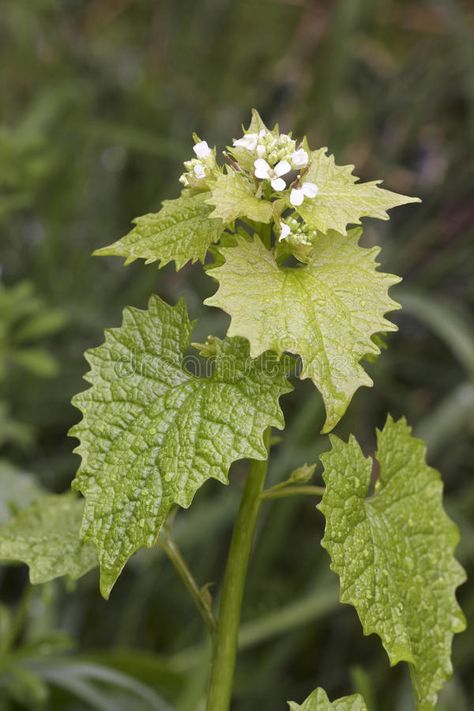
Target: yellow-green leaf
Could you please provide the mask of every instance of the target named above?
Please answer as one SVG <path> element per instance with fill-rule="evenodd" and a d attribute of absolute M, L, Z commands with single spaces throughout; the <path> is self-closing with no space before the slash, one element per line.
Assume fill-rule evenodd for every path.
<path fill-rule="evenodd" d="M 376 271 L 378 248 L 363 249 L 357 244 L 361 229 L 354 229 L 345 236 L 332 231 L 325 235 L 319 234 L 314 246 L 313 256 L 307 265 L 296 268 L 280 267 L 272 254 L 257 237 L 250 241 L 236 235 L 236 246 L 219 249 L 226 262 L 209 271 L 219 282 L 219 290 L 204 303 L 223 309 L 232 316 L 228 334 L 249 339 L 252 358 L 270 349 L 278 354 L 286 351 L 301 356 L 303 366 L 300 378 L 311 378 L 323 396 L 327 418 L 323 431 L 330 431 L 343 415 L 356 389 L 363 385 L 371 385 L 372 381 L 359 363 L 364 356 L 381 352 L 371 337 L 376 333 L 397 330 L 393 323 L 384 318 L 384 313 L 400 307 L 388 296 L 387 289 L 399 281 L 399 277 Z"/>
<path fill-rule="evenodd" d="M 161 267 L 174 260 L 177 270 L 189 261 L 203 260 L 210 245 L 218 241 L 222 234 L 224 228 L 221 220 L 210 217 L 211 209 L 206 203 L 209 193 L 200 193 L 193 196 L 184 195 L 176 199 L 164 201 L 162 209 L 157 213 L 151 213 L 134 219 L 135 226 L 126 236 L 109 246 L 96 250 L 94 254 L 100 256 L 125 256 L 125 264 L 129 264 L 138 259 L 145 259 L 148 264 L 159 260 Z"/>
<path fill-rule="evenodd" d="M 360 224 L 360 218 L 366 216 L 385 220 L 389 219 L 387 210 L 407 203 L 420 202 L 419 198 L 406 196 L 378 187 L 380 180 L 364 183 L 357 182 L 358 178 L 352 174 L 354 165 L 336 166 L 333 155 L 327 155 L 327 148 L 322 148 L 313 152 L 309 168 L 304 177 L 304 181 L 316 184 L 319 191 L 315 199 L 305 199 L 297 211 L 311 228 L 326 233 L 330 228 L 346 235 L 347 224 Z"/>
<path fill-rule="evenodd" d="M 231 171 L 219 175 L 211 186 L 211 195 L 207 201 L 210 206 L 214 207 L 211 217 L 220 219 L 227 225 L 239 218 L 247 218 L 256 222 L 269 223 L 272 216 L 272 203 L 263 199 L 256 197 L 257 186 L 243 174 Z"/>
<path fill-rule="evenodd" d="M 290 711 L 367 711 L 367 707 L 362 697 L 358 694 L 344 697 L 332 702 L 330 702 L 325 691 L 321 688 L 318 688 L 300 705 L 293 702 L 289 702 Z"/>

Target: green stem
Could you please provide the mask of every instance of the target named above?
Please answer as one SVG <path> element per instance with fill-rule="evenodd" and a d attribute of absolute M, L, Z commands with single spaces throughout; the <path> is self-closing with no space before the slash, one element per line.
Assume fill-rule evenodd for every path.
<path fill-rule="evenodd" d="M 242 602 L 250 554 L 261 501 L 261 496 L 268 466 L 268 459 L 264 461 L 252 460 L 249 467 L 246 484 L 234 529 L 226 569 L 213 649 L 213 655 L 207 705 L 207 711 L 228 711 L 230 707 L 237 652 L 238 636 Z M 268 428 L 263 436 L 268 451 L 272 429 Z"/>
<path fill-rule="evenodd" d="M 264 224 L 260 225 L 259 233 L 263 243 L 267 248 L 267 249 L 271 249 L 271 244 L 272 230 L 270 222 L 269 224 Z"/>
<path fill-rule="evenodd" d="M 299 485 L 295 486 L 288 486 L 268 489 L 267 491 L 262 492 L 261 497 L 262 500 L 266 500 L 280 498 L 284 498 L 288 496 L 302 495 L 319 496 L 323 496 L 325 491 L 324 487 L 308 485 L 308 486 Z"/>
<path fill-rule="evenodd" d="M 200 588 L 185 561 L 177 545 L 170 536 L 163 533 L 159 540 L 159 545 L 167 555 L 174 566 L 181 579 L 194 601 L 206 625 L 212 634 L 215 629 L 215 622 L 208 593 Z"/>

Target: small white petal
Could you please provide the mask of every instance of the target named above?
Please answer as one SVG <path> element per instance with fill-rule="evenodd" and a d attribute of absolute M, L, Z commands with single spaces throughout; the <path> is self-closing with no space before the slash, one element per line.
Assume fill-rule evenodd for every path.
<path fill-rule="evenodd" d="M 267 134 L 267 130 L 265 129 L 261 129 L 258 134 L 259 139 Z"/>
<path fill-rule="evenodd" d="M 237 147 L 242 147 L 250 151 L 256 150 L 255 149 L 258 141 L 258 137 L 256 133 L 249 133 L 238 139 L 234 139 L 233 145 Z"/>
<path fill-rule="evenodd" d="M 290 197 L 290 203 L 295 206 L 298 206 L 302 204 L 304 199 L 304 194 L 302 189 L 298 188 L 294 188 L 291 190 Z"/>
<path fill-rule="evenodd" d="M 208 145 L 209 144 L 205 141 L 201 141 L 194 146 L 193 149 L 197 157 L 201 159 L 209 156 L 211 152 L 211 150 Z"/>
<path fill-rule="evenodd" d="M 264 179 L 269 179 L 271 176 L 271 170 L 269 165 L 265 159 L 261 158 L 256 159 L 254 162 L 255 169 L 254 173 L 257 178 Z"/>
<path fill-rule="evenodd" d="M 281 226 L 281 230 L 279 240 L 285 240 L 289 236 L 291 232 L 291 228 L 286 223 L 282 222 L 280 224 Z"/>
<path fill-rule="evenodd" d="M 271 181 L 271 185 L 275 191 L 282 191 L 286 189 L 286 185 L 285 181 L 281 178 L 277 178 L 272 180 Z"/>
<path fill-rule="evenodd" d="M 266 150 L 264 146 L 259 144 L 256 148 L 257 155 L 260 157 L 262 157 L 266 154 Z"/>
<path fill-rule="evenodd" d="M 300 149 L 292 153 L 291 162 L 294 168 L 300 168 L 306 166 L 308 162 L 308 154 L 304 149 Z"/>
<path fill-rule="evenodd" d="M 204 167 L 200 164 L 196 164 L 193 171 L 196 178 L 201 179 L 205 177 L 206 173 Z"/>
<path fill-rule="evenodd" d="M 315 198 L 319 191 L 319 189 L 316 184 L 309 182 L 307 182 L 302 184 L 302 190 L 305 196 L 309 198 Z"/>
<path fill-rule="evenodd" d="M 291 166 L 289 162 L 285 160 L 278 162 L 274 169 L 275 174 L 279 177 L 291 171 Z"/>

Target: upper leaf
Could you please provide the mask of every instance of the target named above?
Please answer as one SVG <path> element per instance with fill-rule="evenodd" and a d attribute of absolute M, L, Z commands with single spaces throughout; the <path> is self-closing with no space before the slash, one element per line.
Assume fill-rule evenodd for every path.
<path fill-rule="evenodd" d="M 254 107 L 251 111 L 251 121 L 249 126 L 246 132 L 253 132 L 258 133 L 263 130 L 268 131 L 269 130 L 263 121 L 258 111 Z"/>
<path fill-rule="evenodd" d="M 33 584 L 43 583 L 60 576 L 68 576 L 74 580 L 82 576 L 97 565 L 97 558 L 94 547 L 80 542 L 80 526 L 84 506 L 82 501 L 72 494 L 68 493 L 59 495 L 46 495 L 39 498 L 0 527 L 0 560 L 24 561 L 30 568 L 30 579 Z"/>
<path fill-rule="evenodd" d="M 398 277 L 376 271 L 378 248 L 367 249 L 357 246 L 360 229 L 355 229 L 345 236 L 332 231 L 325 235 L 318 234 L 313 256 L 307 265 L 297 268 L 279 267 L 274 258 L 258 238 L 249 241 L 237 235 L 237 246 L 220 249 L 226 261 L 210 272 L 221 282 L 218 291 L 204 303 L 222 308 L 232 316 L 229 335 L 245 336 L 250 341 L 251 355 L 255 357 L 268 349 L 280 354 L 287 351 L 301 356 L 303 364 L 301 378 L 311 378 L 323 396 L 327 417 L 323 432 L 331 430 L 343 415 L 356 389 L 362 385 L 371 385 L 372 381 L 359 363 L 365 355 L 381 351 L 371 338 L 375 333 L 397 330 L 394 325 L 382 316 L 400 306 L 387 295 L 387 288 L 399 281 Z"/>
<path fill-rule="evenodd" d="M 380 636 L 392 665 L 404 660 L 410 663 L 418 711 L 428 711 L 434 708 L 438 691 L 452 671 L 450 651 L 453 634 L 464 629 L 464 619 L 455 598 L 455 588 L 464 581 L 464 572 L 452 555 L 458 541 L 458 530 L 442 509 L 442 484 L 439 473 L 425 464 L 425 443 L 411 436 L 411 430 L 403 419 L 395 422 L 389 417 L 383 430 L 379 432 L 377 457 L 380 468 L 380 478 L 371 497 L 372 461 L 364 456 L 353 436 L 347 444 L 331 436 L 332 450 L 322 456 L 326 492 L 319 507 L 326 518 L 326 530 L 322 544 L 331 556 L 333 570 L 339 574 L 341 585 L 341 601 L 356 606 L 365 634 L 375 633 Z"/>
<path fill-rule="evenodd" d="M 313 152 L 308 172 L 304 175 L 304 181 L 316 184 L 319 191 L 314 199 L 304 201 L 297 210 L 309 226 L 324 233 L 332 228 L 344 235 L 348 224 L 360 224 L 360 218 L 366 216 L 385 220 L 389 219 L 387 210 L 407 203 L 420 202 L 419 198 L 402 195 L 378 187 L 381 181 L 374 181 L 366 183 L 358 183 L 358 178 L 352 174 L 354 165 L 336 166 L 333 155 L 327 155 L 327 147 Z"/>
<path fill-rule="evenodd" d="M 135 226 L 126 236 L 109 246 L 96 250 L 93 254 L 101 256 L 121 256 L 126 258 L 125 264 L 129 264 L 139 258 L 145 259 L 148 264 L 159 260 L 161 267 L 174 260 L 178 270 L 189 261 L 203 260 L 210 245 L 220 239 L 224 228 L 221 220 L 210 218 L 211 208 L 205 203 L 210 193 L 206 192 L 189 196 L 182 196 L 176 199 L 164 201 L 162 209 L 158 212 L 145 215 L 134 220 Z"/>
<path fill-rule="evenodd" d="M 367 711 L 367 707 L 362 697 L 358 694 L 344 697 L 332 702 L 330 702 L 325 691 L 321 688 L 318 688 L 300 705 L 293 702 L 289 702 L 290 711 Z"/>
<path fill-rule="evenodd" d="M 211 195 L 206 202 L 215 208 L 211 214 L 212 218 L 220 218 L 225 224 L 229 224 L 239 218 L 247 218 L 256 222 L 269 223 L 271 219 L 273 208 L 270 202 L 256 197 L 256 186 L 243 173 L 229 172 L 218 175 L 211 187 Z"/>
<path fill-rule="evenodd" d="M 156 297 L 152 297 L 147 311 L 125 308 L 122 327 L 106 331 L 106 343 L 86 353 L 91 369 L 86 378 L 93 386 L 73 399 L 85 417 L 70 433 L 81 440 L 77 451 L 83 458 L 74 486 L 87 497 L 82 532 L 86 540 L 92 540 L 97 548 L 101 569 L 101 591 L 107 596 L 128 558 L 141 546 L 152 546 L 171 507 L 176 504 L 188 508 L 199 486 L 212 477 L 226 484 L 230 463 L 241 458 L 265 459 L 267 455 L 262 433 L 269 426 L 283 427 L 283 418 L 278 402 L 279 396 L 291 389 L 284 374 L 284 365 L 267 354 L 254 361 L 249 358 L 248 344 L 242 339 L 215 340 L 216 357 L 212 374 L 208 377 L 195 377 L 183 366 L 183 358 L 193 329 L 183 301 L 173 308 Z"/>

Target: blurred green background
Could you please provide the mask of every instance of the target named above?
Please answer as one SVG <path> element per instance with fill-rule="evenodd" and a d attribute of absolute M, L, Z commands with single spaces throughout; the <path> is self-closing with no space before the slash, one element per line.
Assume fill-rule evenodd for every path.
<path fill-rule="evenodd" d="M 387 412 L 403 415 L 428 442 L 428 460 L 443 472 L 449 512 L 463 532 L 458 554 L 469 574 L 474 566 L 474 331 L 473 327 L 474 103 L 474 5 L 460 0 L 259 0 L 0 0 L 0 453 L 3 468 L 17 467 L 54 492 L 66 490 L 79 463 L 66 430 L 79 418 L 70 397 L 84 388 L 84 350 L 101 342 L 104 327 L 119 325 L 124 305 L 144 306 L 153 291 L 174 304 L 183 295 L 193 316 L 202 318 L 197 336 L 225 333 L 226 317 L 200 303 L 216 288 L 197 265 L 179 271 L 135 264 L 124 269 L 120 259 L 91 258 L 91 251 L 124 235 L 133 217 L 158 209 L 162 199 L 177 196 L 182 161 L 190 157 L 193 131 L 222 149 L 247 121 L 254 105 L 268 123 L 279 121 L 283 129 L 308 134 L 312 148 L 327 144 L 340 163 L 354 163 L 362 179 L 383 178 L 388 189 L 421 196 L 424 203 L 395 210 L 390 222 L 365 221 L 365 244 L 381 244 L 383 267 L 404 277 L 392 293 L 405 308 L 394 316 L 400 330 L 388 338 L 388 349 L 369 369 L 376 386 L 358 391 L 337 434 L 355 433 L 368 453 L 374 449 L 374 428 L 383 424 Z M 23 566 L 0 567 L 0 709 L 200 711 L 206 684 L 209 648 L 203 626 L 169 562 L 155 550 L 139 553 L 127 566 L 108 603 L 100 599 L 96 571 L 68 589 L 62 581 L 31 591 Z M 338 604 L 337 581 L 320 546 L 322 519 L 311 500 L 297 498 L 266 504 L 257 537 L 245 599 L 234 711 L 283 711 L 287 699 L 301 700 L 319 684 L 333 697 L 362 690 L 371 711 L 408 711 L 412 708 L 407 673 L 402 665 L 391 670 L 377 637 L 364 638 L 354 610 Z M 229 488 L 207 483 L 189 511 L 177 514 L 175 535 L 199 582 L 218 592 L 245 466 L 235 465 Z M 328 442 L 318 434 L 323 418 L 322 403 L 308 380 L 283 400 L 289 429 L 274 453 L 269 477 L 275 483 L 304 461 L 315 461 Z M 474 709 L 474 631 L 470 628 L 454 642 L 455 674 L 438 703 L 446 711 Z M 458 594 L 469 620 L 474 608 L 474 589 L 466 583 Z"/>

